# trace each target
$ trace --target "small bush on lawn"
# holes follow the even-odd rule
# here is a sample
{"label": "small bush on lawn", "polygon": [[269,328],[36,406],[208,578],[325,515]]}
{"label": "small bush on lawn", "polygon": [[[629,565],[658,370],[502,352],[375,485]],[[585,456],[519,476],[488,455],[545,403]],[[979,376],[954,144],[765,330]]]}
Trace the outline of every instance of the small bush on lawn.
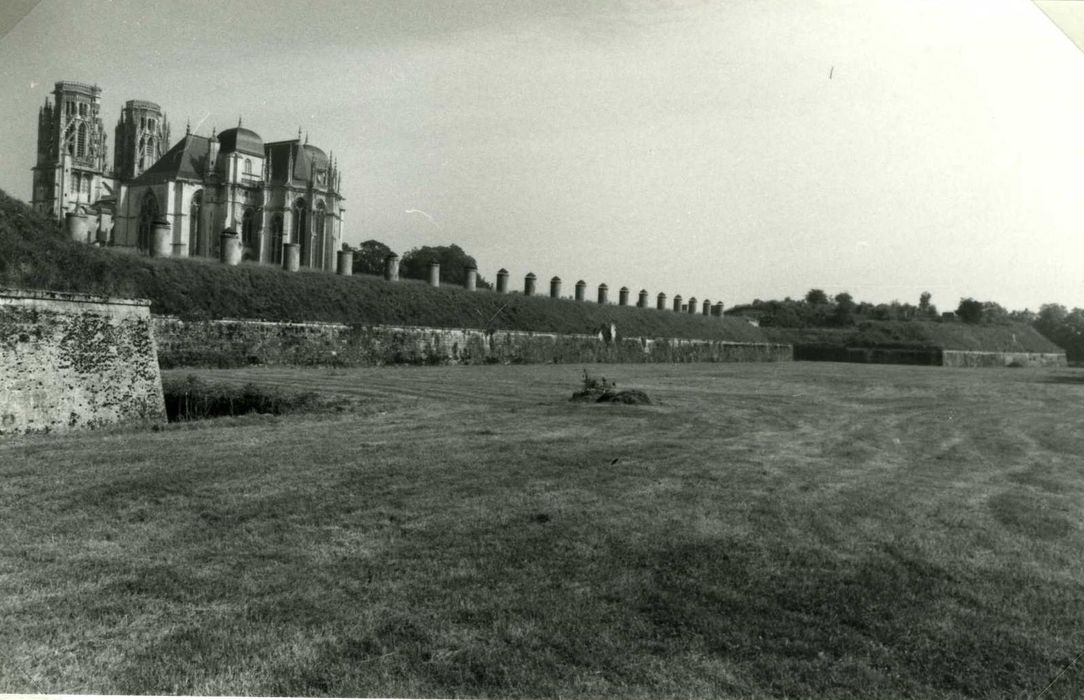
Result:
{"label": "small bush on lawn", "polygon": [[616,382],[608,380],[604,377],[592,377],[587,371],[583,369],[583,388],[572,395],[571,400],[581,402],[640,404],[651,404],[650,398],[642,391],[634,389],[628,390],[616,391]]}

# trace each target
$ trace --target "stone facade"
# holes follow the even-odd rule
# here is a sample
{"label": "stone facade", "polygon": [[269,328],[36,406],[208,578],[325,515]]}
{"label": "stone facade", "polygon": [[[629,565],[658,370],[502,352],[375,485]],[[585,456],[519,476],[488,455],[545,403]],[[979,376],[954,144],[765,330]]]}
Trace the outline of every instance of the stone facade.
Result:
{"label": "stone facade", "polygon": [[220,234],[227,229],[240,235],[243,258],[278,265],[283,264],[285,246],[297,244],[299,266],[335,272],[336,254],[342,247],[342,220],[344,213],[340,174],[334,159],[304,137],[265,143],[259,135],[241,124],[208,137],[187,132],[172,145],[167,117],[156,102],[128,100],[115,127],[114,164],[107,163],[106,137],[100,114],[100,87],[61,80],[56,83],[52,99],[39,112],[37,163],[33,170],[33,208],[62,220],[71,215],[68,234],[81,241],[153,252],[154,228],[165,227],[170,234],[165,244],[171,256],[219,257]]}
{"label": "stone facade", "polygon": [[51,432],[124,423],[157,423],[165,420],[163,397],[148,300],[128,300],[64,293],[0,289],[0,434],[31,432]]}

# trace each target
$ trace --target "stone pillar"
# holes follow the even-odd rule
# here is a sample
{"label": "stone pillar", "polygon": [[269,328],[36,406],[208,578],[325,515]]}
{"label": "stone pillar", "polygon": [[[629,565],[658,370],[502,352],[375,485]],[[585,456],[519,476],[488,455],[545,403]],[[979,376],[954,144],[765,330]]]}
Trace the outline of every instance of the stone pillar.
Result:
{"label": "stone pillar", "polygon": [[550,298],[559,298],[561,290],[561,280],[559,276],[554,276],[550,282]]}
{"label": "stone pillar", "polygon": [[172,235],[171,226],[168,221],[162,219],[158,219],[153,222],[152,228],[151,245],[151,253],[152,257],[169,257],[172,249]]}
{"label": "stone pillar", "polygon": [[687,312],[691,314],[695,314],[697,310],[697,297],[690,297],[687,303]]}
{"label": "stone pillar", "polygon": [[388,281],[399,281],[399,271],[400,257],[394,253],[390,253],[385,259],[384,279]]}
{"label": "stone pillar", "polygon": [[666,308],[667,294],[660,292],[657,296],[657,304],[656,306],[657,310],[665,310]]}
{"label": "stone pillar", "polygon": [[468,266],[466,269],[465,289],[469,291],[475,291],[477,284],[477,268],[473,266]]}
{"label": "stone pillar", "polygon": [[241,240],[239,234],[229,229],[225,229],[220,236],[220,261],[226,265],[235,266],[240,263],[242,256]]}
{"label": "stone pillar", "polygon": [[704,299],[702,303],[702,315],[709,316],[711,312],[711,304],[709,299]]}
{"label": "stone pillar", "polygon": [[575,286],[575,301],[585,301],[585,295],[586,283],[582,280],[578,280]]}
{"label": "stone pillar", "polygon": [[680,312],[682,307],[682,299],[681,295],[675,295],[673,299],[673,312]]}
{"label": "stone pillar", "polygon": [[440,287],[440,266],[439,262],[433,261],[428,264],[428,280],[429,286],[436,287]]}
{"label": "stone pillar", "polygon": [[285,243],[283,246],[283,269],[289,272],[297,272],[300,267],[300,244],[296,243]]}
{"label": "stone pillar", "polygon": [[88,224],[86,215],[75,212],[69,212],[65,214],[66,231],[72,241],[83,243],[87,243],[87,238]]}
{"label": "stone pillar", "polygon": [[638,308],[647,308],[648,302],[648,294],[647,290],[642,289],[639,293],[637,305]]}
{"label": "stone pillar", "polygon": [[184,243],[172,243],[172,257],[179,258],[184,258],[188,257],[189,250],[188,248],[188,244]]}
{"label": "stone pillar", "polygon": [[619,306],[627,306],[629,298],[629,290],[626,286],[619,289]]}
{"label": "stone pillar", "polygon": [[347,276],[352,275],[353,259],[353,250],[344,250],[346,249],[337,251],[336,271],[338,275]]}
{"label": "stone pillar", "polygon": [[607,304],[608,287],[605,283],[601,283],[598,288],[597,302],[600,304]]}
{"label": "stone pillar", "polygon": [[507,293],[508,279],[509,274],[507,270],[502,268],[497,272],[496,287],[496,291],[499,293]]}
{"label": "stone pillar", "polygon": [[535,294],[536,276],[532,273],[528,273],[525,278],[524,285],[524,296],[532,296]]}

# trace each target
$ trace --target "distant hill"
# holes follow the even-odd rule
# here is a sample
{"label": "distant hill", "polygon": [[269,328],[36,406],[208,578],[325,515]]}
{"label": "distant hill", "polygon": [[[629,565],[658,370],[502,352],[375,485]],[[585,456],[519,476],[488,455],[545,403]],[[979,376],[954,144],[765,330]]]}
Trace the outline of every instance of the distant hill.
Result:
{"label": "distant hill", "polygon": [[288,273],[276,267],[247,263],[233,268],[208,259],[154,259],[118,249],[99,248],[69,241],[55,221],[40,215],[0,190],[0,286],[71,291],[151,299],[151,313],[191,319],[219,318],[335,322],[357,325],[402,325],[496,329],[565,333],[595,333],[603,324],[616,324],[620,336],[690,338],[765,343],[764,333],[742,320],[572,301],[447,287],[435,288],[408,280],[392,283],[370,276],[343,277],[316,271]]}

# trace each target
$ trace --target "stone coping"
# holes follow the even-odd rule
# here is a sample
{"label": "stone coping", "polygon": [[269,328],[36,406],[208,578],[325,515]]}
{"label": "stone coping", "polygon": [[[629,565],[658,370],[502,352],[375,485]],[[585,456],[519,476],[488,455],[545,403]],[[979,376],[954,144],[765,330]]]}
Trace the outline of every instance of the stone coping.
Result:
{"label": "stone coping", "polygon": [[148,299],[140,299],[113,297],[102,295],[46,290],[7,288],[0,288],[0,299],[27,299],[95,304],[105,304],[150,307],[152,301]]}

